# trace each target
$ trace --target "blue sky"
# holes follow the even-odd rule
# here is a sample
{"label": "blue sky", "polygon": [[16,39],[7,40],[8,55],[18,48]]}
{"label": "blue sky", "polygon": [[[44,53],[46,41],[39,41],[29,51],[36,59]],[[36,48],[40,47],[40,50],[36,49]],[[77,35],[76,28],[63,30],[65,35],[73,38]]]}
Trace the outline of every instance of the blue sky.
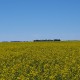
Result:
{"label": "blue sky", "polygon": [[6,41],[21,40],[25,41],[26,40],[43,39],[52,39],[59,38],[63,40],[80,40],[80,0],[0,0],[0,41]]}

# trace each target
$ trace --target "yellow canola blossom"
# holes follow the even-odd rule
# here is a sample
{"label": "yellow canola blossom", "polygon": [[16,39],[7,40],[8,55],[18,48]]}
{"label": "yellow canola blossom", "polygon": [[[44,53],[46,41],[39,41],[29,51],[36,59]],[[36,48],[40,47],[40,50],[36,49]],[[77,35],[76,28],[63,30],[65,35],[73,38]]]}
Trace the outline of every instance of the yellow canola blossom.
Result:
{"label": "yellow canola blossom", "polygon": [[71,41],[67,41],[63,42],[6,42],[0,43],[0,80],[80,80],[80,43],[79,41],[75,41],[69,42]]}

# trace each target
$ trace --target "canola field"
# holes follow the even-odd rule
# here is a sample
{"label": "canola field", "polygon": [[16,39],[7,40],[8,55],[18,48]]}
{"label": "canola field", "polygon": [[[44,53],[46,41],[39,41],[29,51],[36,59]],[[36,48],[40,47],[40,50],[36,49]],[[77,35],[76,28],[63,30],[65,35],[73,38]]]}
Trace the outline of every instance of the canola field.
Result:
{"label": "canola field", "polygon": [[80,42],[76,41],[78,42],[70,42],[66,41],[64,42],[1,42],[0,45],[0,80],[80,80]]}

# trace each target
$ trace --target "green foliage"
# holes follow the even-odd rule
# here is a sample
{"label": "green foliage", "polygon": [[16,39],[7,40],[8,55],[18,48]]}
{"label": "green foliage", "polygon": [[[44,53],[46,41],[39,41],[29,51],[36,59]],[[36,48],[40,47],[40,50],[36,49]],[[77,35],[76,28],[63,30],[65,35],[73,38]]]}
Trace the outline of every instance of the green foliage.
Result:
{"label": "green foliage", "polygon": [[16,42],[10,43],[12,42],[8,43],[5,42],[1,43],[0,44],[0,80],[79,80],[80,78],[80,74],[79,76],[80,72],[80,42],[39,42],[41,43],[35,42]]}

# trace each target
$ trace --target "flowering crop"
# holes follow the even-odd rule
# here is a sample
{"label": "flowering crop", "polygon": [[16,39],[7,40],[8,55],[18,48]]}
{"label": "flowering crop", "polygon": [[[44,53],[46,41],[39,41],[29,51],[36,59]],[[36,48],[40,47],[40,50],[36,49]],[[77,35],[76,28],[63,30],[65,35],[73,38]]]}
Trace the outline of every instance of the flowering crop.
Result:
{"label": "flowering crop", "polygon": [[0,80],[80,80],[80,42],[69,42],[65,41],[67,42],[11,42],[7,43],[7,42],[0,43]]}

